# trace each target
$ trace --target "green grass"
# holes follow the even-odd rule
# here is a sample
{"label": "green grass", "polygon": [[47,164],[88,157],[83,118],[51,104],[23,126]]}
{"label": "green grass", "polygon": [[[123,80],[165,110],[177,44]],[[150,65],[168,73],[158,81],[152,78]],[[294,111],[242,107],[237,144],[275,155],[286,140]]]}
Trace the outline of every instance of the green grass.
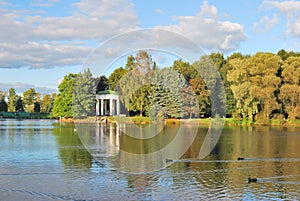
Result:
{"label": "green grass", "polygon": [[[300,120],[291,120],[279,119],[263,120],[259,120],[255,122],[240,118],[226,118],[224,122],[224,126],[291,126],[296,127],[300,126]],[[112,116],[108,116],[108,122],[115,123],[115,122],[122,123],[132,124],[143,125],[147,125],[152,123],[154,124],[159,122],[153,121],[148,117],[144,117],[136,116],[128,117]],[[165,119],[164,123],[167,125],[193,124],[197,124],[207,126],[210,124],[213,119],[211,118],[186,119],[177,119],[172,118],[168,119]],[[81,119],[78,121],[82,122],[95,122],[95,117],[94,116]],[[47,118],[51,118],[50,114]]]}
{"label": "green grass", "polygon": [[300,120],[287,120],[286,123],[287,126],[300,126]]}
{"label": "green grass", "polygon": [[112,116],[107,117],[113,122],[126,123],[143,124],[149,124],[151,123],[151,119],[148,117],[142,117],[138,116],[126,117]]}
{"label": "green grass", "polygon": [[[289,120],[278,119],[266,120],[260,120],[255,122],[240,118],[226,118],[224,124],[226,126],[300,126],[300,120],[293,120],[295,121]],[[168,125],[192,124],[207,125],[209,125],[212,120],[211,118],[183,119],[175,119],[171,118],[169,119],[165,119],[165,124]],[[133,117],[108,117],[113,121],[115,121],[125,123],[146,124],[154,123],[156,122],[152,122],[150,118],[146,117],[135,116]]]}

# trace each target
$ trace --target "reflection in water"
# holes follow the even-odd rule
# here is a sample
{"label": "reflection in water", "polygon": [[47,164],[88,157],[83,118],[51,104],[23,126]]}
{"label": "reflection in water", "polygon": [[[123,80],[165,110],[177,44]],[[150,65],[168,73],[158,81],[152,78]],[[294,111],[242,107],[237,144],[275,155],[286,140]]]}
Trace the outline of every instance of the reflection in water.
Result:
{"label": "reflection in water", "polygon": [[[41,121],[29,120],[23,121],[9,120],[0,121],[0,184],[0,200],[216,200],[220,199],[235,200],[297,200],[300,196],[300,151],[299,147],[300,137],[300,128],[262,127],[226,127],[217,145],[207,157],[201,161],[197,156],[205,138],[208,128],[200,127],[195,138],[191,138],[188,128],[182,128],[185,132],[179,138],[182,147],[194,139],[180,159],[157,171],[135,174],[116,171],[122,169],[117,165],[126,164],[127,169],[154,167],[146,163],[150,161],[155,165],[163,163],[162,159],[149,160],[145,157],[138,164],[136,158],[132,158],[122,152],[139,155],[151,154],[173,141],[180,128],[176,126],[168,126],[152,138],[138,140],[126,133],[135,129],[128,125],[115,125],[83,124],[78,127],[74,134],[74,124],[59,124],[48,121]],[[257,183],[247,183],[248,177],[257,178]],[[140,135],[146,132],[142,129],[135,134]],[[88,151],[98,160],[92,159]],[[246,160],[236,160],[243,156]],[[84,131],[85,135],[80,135],[80,131]],[[180,146],[172,151],[177,152]],[[87,152],[84,147],[88,148]]]}
{"label": "reflection in water", "polygon": [[62,124],[56,123],[54,126],[53,130],[53,134],[57,136],[57,143],[59,147],[59,152],[60,158],[62,161],[66,169],[83,169],[90,168],[92,165],[92,158],[88,151],[85,149],[76,133],[74,133],[74,125],[72,124]]}
{"label": "reflection in water", "polygon": [[[101,161],[109,159],[110,164],[109,166],[120,171],[135,173],[154,171],[164,168],[169,165],[166,159],[176,159],[181,157],[189,148],[191,144],[192,144],[197,133],[197,126],[192,125],[174,126],[168,126],[160,128],[155,128],[155,131],[160,131],[156,135],[152,134],[153,138],[143,137],[148,135],[154,126],[150,129],[146,127],[138,127],[135,125],[127,124],[125,127],[125,124],[80,124],[76,126],[78,131],[80,138],[85,146],[97,161]],[[133,133],[134,131],[136,136],[141,136],[141,138],[131,137],[134,135],[129,135],[126,133]],[[158,125],[159,127],[164,125]]]}
{"label": "reflection in water", "polygon": [[[227,193],[233,193],[233,197],[236,193],[245,194],[251,198],[265,198],[269,196],[271,191],[275,193],[275,197],[284,198],[288,198],[289,193],[297,191],[300,186],[300,157],[300,150],[297,148],[300,137],[299,132],[293,134],[289,133],[290,137],[279,131],[270,127],[256,127],[252,129],[241,127],[230,127],[225,129],[219,142],[211,154],[211,155],[205,159],[211,162],[207,163],[203,163],[188,161],[189,171],[201,173],[194,176],[200,184],[206,187],[207,192],[214,194],[214,190],[217,184],[221,188],[226,190]],[[258,178],[258,184],[248,186],[245,181],[249,177],[253,177]],[[239,156],[247,158],[245,161],[236,161]],[[243,192],[243,188],[252,192]],[[218,160],[226,160],[221,162]],[[196,144],[191,145],[196,147]]]}
{"label": "reflection in water", "polygon": [[[300,164],[300,150],[298,149],[299,135],[299,129],[290,132],[285,129],[266,127],[229,127],[225,128],[220,140],[212,151],[209,156],[202,160],[198,160],[198,155],[206,135],[208,128],[201,127],[191,145],[185,152],[179,161],[177,160],[166,170],[171,171],[172,182],[172,186],[176,186],[176,191],[180,189],[187,184],[193,187],[192,191],[201,191],[206,192],[199,197],[215,198],[216,194],[220,198],[237,198],[236,195],[244,195],[245,199],[273,197],[288,198],[291,193],[288,189],[295,193],[300,186],[300,172],[299,168]],[[164,143],[169,144],[174,138],[180,128],[176,126],[165,127],[163,131],[153,138],[147,139],[136,139],[125,134],[124,130],[131,130],[130,125],[97,125],[93,127],[97,130],[96,141],[93,140],[93,133],[90,129],[88,136],[84,135],[85,139],[85,145],[89,142],[89,150],[98,160],[103,162],[113,169],[124,170],[144,170],[150,167],[162,164],[165,157],[161,158],[153,158],[146,156],[158,150],[162,149]],[[127,175],[128,186],[133,188],[138,191],[147,191],[158,182],[156,178],[148,175],[143,174],[133,175]],[[189,143],[189,133],[187,131],[179,138],[182,146]],[[257,178],[258,180],[257,184],[247,184],[248,177]],[[244,157],[246,160],[237,160],[238,157]],[[136,155],[143,155],[138,161]],[[275,195],[270,195],[271,191]],[[87,131],[89,126],[84,129]],[[118,126],[122,126],[121,130]],[[172,151],[176,152],[176,148]],[[120,169],[120,164],[123,165]]]}

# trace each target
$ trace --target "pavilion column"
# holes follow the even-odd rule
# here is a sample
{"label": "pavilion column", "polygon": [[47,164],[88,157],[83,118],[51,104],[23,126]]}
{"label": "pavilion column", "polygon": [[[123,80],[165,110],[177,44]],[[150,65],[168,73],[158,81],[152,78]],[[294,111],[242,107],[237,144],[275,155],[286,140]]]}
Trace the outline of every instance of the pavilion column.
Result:
{"label": "pavilion column", "polygon": [[104,116],[104,101],[105,100],[101,99],[101,116]]}
{"label": "pavilion column", "polygon": [[109,110],[111,117],[113,114],[113,102],[112,98],[109,99],[110,103],[109,102],[110,106],[110,110]]}
{"label": "pavilion column", "polygon": [[96,107],[96,116],[99,116],[99,100],[97,100]]}
{"label": "pavilion column", "polygon": [[120,104],[119,95],[116,100],[116,104],[117,106],[116,110],[117,112],[116,113],[118,117],[120,114]]}

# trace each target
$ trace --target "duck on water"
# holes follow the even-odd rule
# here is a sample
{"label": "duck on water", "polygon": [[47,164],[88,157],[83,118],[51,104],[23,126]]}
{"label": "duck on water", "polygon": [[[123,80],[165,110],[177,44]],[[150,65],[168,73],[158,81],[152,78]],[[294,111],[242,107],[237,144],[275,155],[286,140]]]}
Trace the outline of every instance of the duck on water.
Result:
{"label": "duck on water", "polygon": [[253,183],[257,182],[257,179],[255,178],[250,178],[249,176],[248,181],[248,183]]}

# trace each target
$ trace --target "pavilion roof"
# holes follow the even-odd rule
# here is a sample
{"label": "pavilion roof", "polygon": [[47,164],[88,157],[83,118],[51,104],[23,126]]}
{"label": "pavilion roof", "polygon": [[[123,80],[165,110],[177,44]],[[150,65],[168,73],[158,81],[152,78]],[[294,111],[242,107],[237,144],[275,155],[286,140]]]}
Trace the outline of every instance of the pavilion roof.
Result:
{"label": "pavilion roof", "polygon": [[118,93],[112,90],[105,90],[104,91],[100,91],[96,94],[100,95],[109,94],[114,94],[118,95]]}

